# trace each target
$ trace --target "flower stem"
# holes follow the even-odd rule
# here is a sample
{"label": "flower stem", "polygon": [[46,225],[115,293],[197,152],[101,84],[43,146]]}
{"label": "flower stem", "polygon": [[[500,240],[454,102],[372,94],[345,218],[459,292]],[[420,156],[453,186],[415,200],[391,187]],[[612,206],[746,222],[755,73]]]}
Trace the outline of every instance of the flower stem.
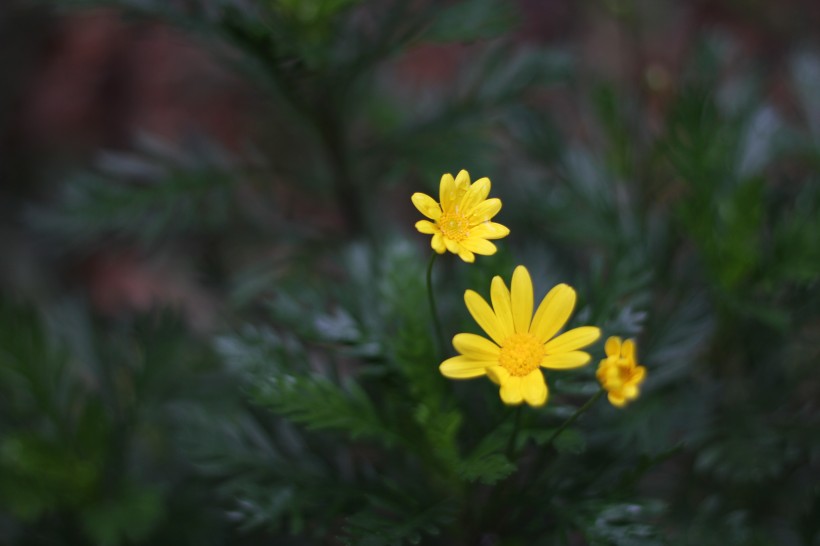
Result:
{"label": "flower stem", "polygon": [[605,392],[602,388],[583,405],[574,412],[551,436],[544,446],[543,450],[545,453],[553,443],[556,438],[568,427],[572,424],[598,400]]}
{"label": "flower stem", "polygon": [[443,357],[445,350],[445,343],[438,315],[432,283],[432,275],[433,265],[438,255],[436,252],[433,252],[429,261],[426,274],[426,279],[428,299],[433,320],[434,328],[440,356]]}
{"label": "flower stem", "polygon": [[512,432],[509,439],[506,451],[506,455],[508,459],[513,460],[513,455],[516,441],[519,429],[522,406],[518,404],[514,411],[514,423]]}
{"label": "flower stem", "polygon": [[[579,408],[552,434],[548,440],[540,450],[532,467],[536,472],[543,467],[551,447],[559,435],[568,427],[572,424],[596,402],[605,392],[602,388],[597,393],[592,396],[588,401]],[[533,476],[523,487],[520,493],[523,494],[531,489],[538,481],[537,476]]]}

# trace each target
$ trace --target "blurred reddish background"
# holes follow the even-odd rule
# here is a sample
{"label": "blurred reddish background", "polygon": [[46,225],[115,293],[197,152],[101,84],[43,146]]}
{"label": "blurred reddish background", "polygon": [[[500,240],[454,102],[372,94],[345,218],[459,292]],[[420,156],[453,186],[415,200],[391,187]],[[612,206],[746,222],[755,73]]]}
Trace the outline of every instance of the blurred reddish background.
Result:
{"label": "blurred reddish background", "polygon": [[[266,106],[260,94],[228,65],[232,51],[156,21],[130,17],[114,9],[92,9],[59,15],[40,9],[10,9],[3,15],[2,72],[9,79],[4,82],[6,116],[0,119],[0,174],[5,184],[25,193],[36,193],[36,157],[47,156],[76,166],[89,162],[100,149],[128,150],[141,132],[170,143],[181,142],[193,135],[204,135],[237,157],[242,157],[258,133],[257,117]],[[735,55],[739,64],[749,57],[762,59],[773,69],[768,91],[788,112],[792,100],[778,78],[779,66],[794,35],[810,35],[820,24],[820,1],[792,0],[777,3],[720,1],[676,2],[618,2],[583,3],[570,0],[518,0],[520,23],[514,39],[524,47],[532,43],[569,46],[581,58],[582,70],[592,80],[601,78],[644,91],[649,119],[660,119],[664,105],[676,88],[683,58],[689,55],[695,33],[714,27],[731,34],[739,45]],[[143,310],[157,303],[182,306],[193,320],[206,325],[214,303],[188,267],[178,260],[143,256],[136,249],[98,249],[78,266],[90,296],[100,311],[115,314],[130,309]],[[447,86],[474,52],[474,44],[419,44],[386,67],[397,87],[412,93]],[[316,206],[296,188],[276,187],[279,198],[322,229],[336,230],[340,224],[335,211]],[[566,134],[578,134],[584,128],[571,109],[571,98],[550,92],[544,100],[553,101]]]}

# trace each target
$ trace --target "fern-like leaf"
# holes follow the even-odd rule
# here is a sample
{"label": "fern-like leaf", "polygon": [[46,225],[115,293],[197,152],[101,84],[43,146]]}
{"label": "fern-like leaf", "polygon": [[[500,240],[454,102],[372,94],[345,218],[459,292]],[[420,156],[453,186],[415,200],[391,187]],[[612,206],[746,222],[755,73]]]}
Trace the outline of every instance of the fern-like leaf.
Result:
{"label": "fern-like leaf", "polygon": [[392,446],[401,441],[401,437],[395,434],[387,424],[383,422],[365,391],[355,383],[348,382],[345,389],[323,377],[316,375],[310,376],[278,375],[270,378],[264,383],[255,387],[252,393],[253,398],[258,404],[268,407],[274,412],[306,427],[312,430],[331,430],[345,433],[352,439],[365,438],[377,440],[387,446]]}

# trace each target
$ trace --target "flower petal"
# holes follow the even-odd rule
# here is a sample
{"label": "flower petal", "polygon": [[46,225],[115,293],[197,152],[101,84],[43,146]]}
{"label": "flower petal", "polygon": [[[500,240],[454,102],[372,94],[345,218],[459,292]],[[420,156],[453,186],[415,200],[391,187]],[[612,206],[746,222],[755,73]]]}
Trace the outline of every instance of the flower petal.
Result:
{"label": "flower petal", "polygon": [[509,228],[501,224],[488,221],[477,225],[470,228],[470,235],[473,237],[479,237],[485,239],[500,239],[506,237],[510,232]]}
{"label": "flower petal", "polygon": [[621,355],[622,357],[635,362],[636,356],[636,348],[635,343],[633,339],[626,339],[621,346]]}
{"label": "flower petal", "polygon": [[500,347],[491,341],[481,336],[468,333],[461,333],[454,336],[452,342],[454,348],[461,354],[477,360],[492,360],[497,362],[500,351]]}
{"label": "flower petal", "polygon": [[469,312],[478,325],[488,334],[493,341],[500,345],[505,340],[504,331],[499,324],[498,318],[489,305],[479,294],[471,290],[465,291],[464,300]]}
{"label": "flower petal", "polygon": [[467,170],[462,169],[456,176],[455,181],[456,193],[457,199],[459,202],[461,198],[470,186],[470,178],[469,174]]}
{"label": "flower petal", "polygon": [[583,366],[589,362],[591,358],[588,353],[579,351],[547,355],[543,358],[540,364],[542,367],[550,369],[571,369]]}
{"label": "flower petal", "polygon": [[443,240],[447,250],[454,254],[458,254],[460,247],[458,242],[445,236]]}
{"label": "flower petal", "polygon": [[511,302],[514,326],[517,333],[528,333],[533,311],[533,287],[531,279],[527,269],[523,266],[518,266],[514,271],[511,283]]}
{"label": "flower petal", "polygon": [[495,362],[474,360],[466,356],[460,355],[448,359],[441,363],[439,367],[441,373],[446,377],[453,379],[466,379],[478,377],[485,375],[487,367],[498,364]]}
{"label": "flower petal", "polygon": [[440,202],[442,210],[446,211],[451,209],[455,203],[457,194],[455,181],[451,173],[445,173],[440,180]]}
{"label": "flower petal", "polygon": [[622,395],[626,398],[630,400],[637,398],[638,394],[638,386],[629,384],[622,387],[621,391]]}
{"label": "flower petal", "polygon": [[512,313],[510,293],[503,280],[500,276],[496,276],[492,279],[491,288],[491,297],[493,309],[498,319],[499,325],[503,333],[505,339],[515,332]]}
{"label": "flower petal", "polygon": [[612,336],[607,339],[605,346],[605,352],[608,357],[620,357],[621,345],[621,338],[617,336]]}
{"label": "flower petal", "polygon": [[491,185],[490,179],[485,177],[475,181],[472,185],[470,185],[463,197],[460,204],[460,210],[463,214],[468,215],[472,214],[474,208],[480,203],[486,199],[490,191]]}
{"label": "flower petal", "polygon": [[607,376],[608,370],[607,366],[604,365],[605,360],[602,360],[596,372],[596,377],[602,385],[605,381]]}
{"label": "flower petal", "polygon": [[519,405],[523,400],[522,378],[518,376],[513,376],[511,375],[501,383],[500,396],[504,403],[510,405]]}
{"label": "flower petal", "polygon": [[467,263],[474,263],[475,259],[475,256],[472,251],[465,249],[462,244],[459,249],[458,254],[463,261]]}
{"label": "flower petal", "polygon": [[597,340],[600,336],[600,328],[588,326],[583,326],[568,331],[553,339],[546,343],[545,350],[548,354],[553,354],[573,351],[585,347]]}
{"label": "flower petal", "polygon": [[535,370],[522,378],[522,388],[524,400],[531,406],[536,407],[542,406],[546,403],[548,395],[548,389],[543,374],[540,370]]}
{"label": "flower petal", "polygon": [[431,240],[431,246],[433,250],[439,254],[443,254],[446,250],[446,246],[444,242],[443,234],[439,232],[434,234]]}
{"label": "flower petal", "polygon": [[421,233],[426,234],[434,234],[439,231],[436,225],[428,220],[421,220],[416,222],[415,226],[417,230]]}
{"label": "flower petal", "polygon": [[505,368],[499,365],[487,367],[486,371],[487,375],[491,381],[497,385],[501,385],[502,384],[509,379],[510,375],[509,371]]}
{"label": "flower petal", "polygon": [[433,220],[438,220],[442,213],[440,206],[432,197],[422,193],[416,192],[411,197],[412,202],[417,209],[424,215]]}
{"label": "flower petal", "polygon": [[545,343],[561,329],[571,314],[575,304],[576,296],[574,289],[565,284],[558,284],[543,299],[536,312],[531,325],[530,332],[537,337],[540,341]]}
{"label": "flower petal", "polygon": [[491,198],[477,204],[472,210],[468,219],[473,226],[490,220],[501,210],[502,206],[501,200],[497,198]]}
{"label": "flower petal", "polygon": [[645,379],[646,373],[646,368],[642,366],[637,366],[632,374],[630,380],[636,384],[640,384]]}
{"label": "flower petal", "polygon": [[608,399],[612,405],[618,407],[622,407],[626,404],[626,400],[623,396],[616,394],[612,393],[608,393]]}
{"label": "flower petal", "polygon": [[492,243],[484,239],[472,236],[461,241],[460,244],[463,248],[481,255],[494,255],[497,251],[497,247]]}

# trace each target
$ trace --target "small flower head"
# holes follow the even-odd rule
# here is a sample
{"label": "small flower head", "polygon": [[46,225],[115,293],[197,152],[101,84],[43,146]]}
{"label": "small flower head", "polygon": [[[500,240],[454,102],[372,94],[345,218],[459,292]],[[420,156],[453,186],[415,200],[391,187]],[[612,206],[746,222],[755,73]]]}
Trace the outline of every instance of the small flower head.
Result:
{"label": "small flower head", "polygon": [[560,370],[581,367],[589,362],[591,355],[578,350],[596,341],[600,335],[599,328],[587,326],[576,328],[554,337],[569,319],[575,304],[576,296],[572,288],[564,284],[554,287],[544,298],[533,315],[533,285],[526,267],[518,266],[513,273],[510,290],[499,276],[494,277],[491,286],[492,307],[478,294],[470,289],[465,292],[465,303],[471,315],[491,339],[468,333],[457,334],[453,339],[453,346],[461,354],[444,361],[439,367],[444,376],[454,379],[466,379],[486,375],[500,387],[500,395],[503,402],[511,406],[526,402],[532,406],[541,406],[547,402],[548,390],[541,368]]}
{"label": "small flower head", "polygon": [[596,375],[603,388],[608,392],[608,399],[615,407],[622,407],[628,402],[637,398],[639,394],[639,387],[646,375],[646,368],[637,364],[635,342],[631,339],[622,342],[620,338],[613,336],[606,341],[605,348],[607,357],[600,362]]}
{"label": "small flower head", "polygon": [[475,254],[492,255],[498,250],[490,240],[503,238],[509,234],[509,228],[490,220],[501,210],[502,202],[497,198],[487,199],[491,186],[490,180],[484,177],[471,184],[467,170],[461,170],[455,179],[451,174],[443,175],[440,182],[440,198],[438,202],[428,195],[421,193],[413,193],[412,202],[419,211],[430,220],[419,220],[414,226],[420,233],[432,235],[431,246],[439,255],[449,251],[458,255],[466,262],[472,263],[475,259]]}

